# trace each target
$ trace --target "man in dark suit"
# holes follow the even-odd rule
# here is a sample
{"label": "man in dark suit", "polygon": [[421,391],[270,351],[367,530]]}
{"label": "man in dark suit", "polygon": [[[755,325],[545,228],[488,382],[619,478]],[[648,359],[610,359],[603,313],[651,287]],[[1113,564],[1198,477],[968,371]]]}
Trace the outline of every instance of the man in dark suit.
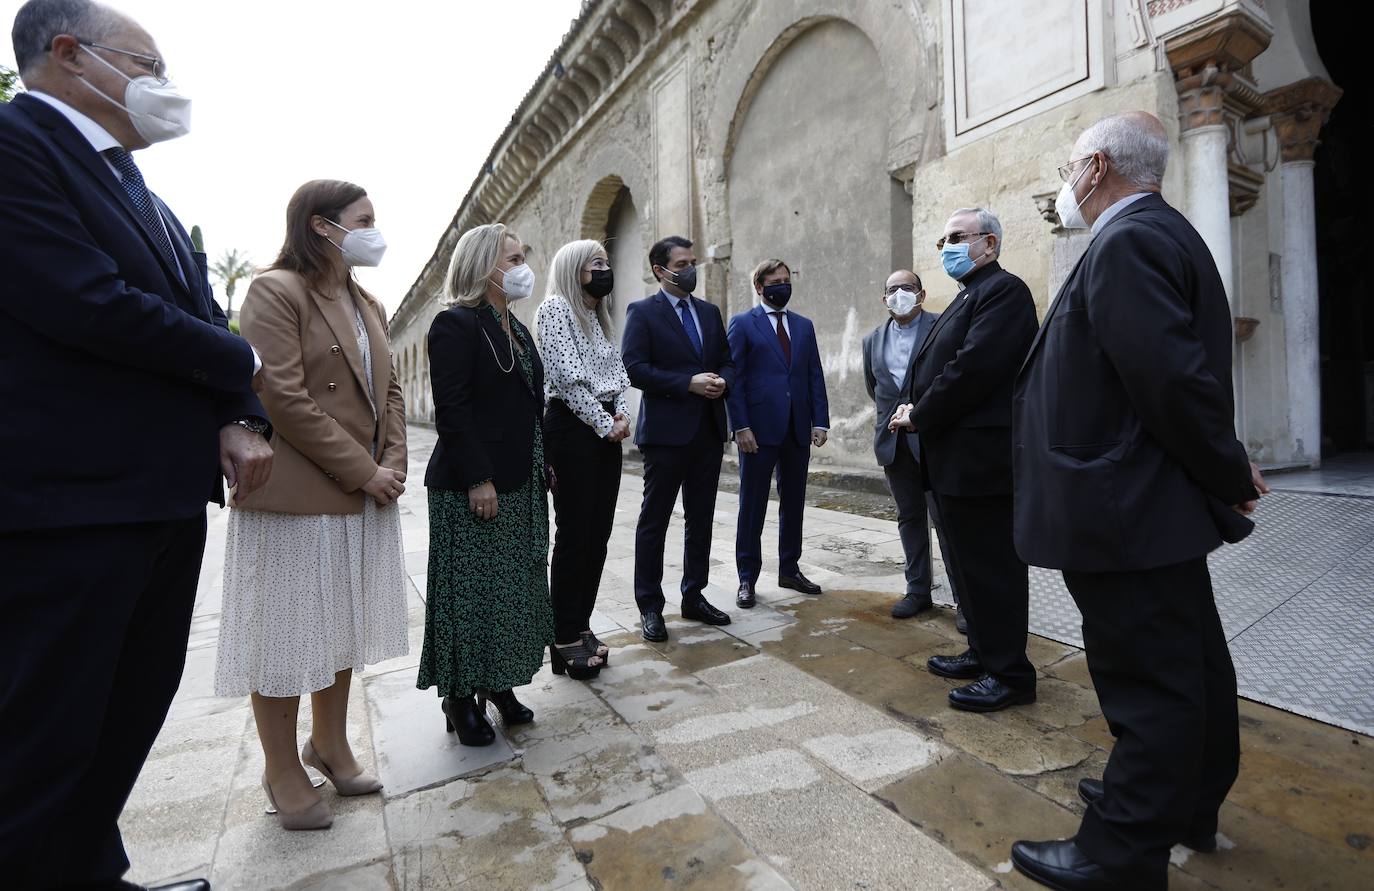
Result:
{"label": "man in dark suit", "polygon": [[829,431],[828,402],[814,326],[809,319],[786,309],[792,296],[791,271],[783,260],[769,259],[756,266],[751,278],[762,303],[730,320],[727,335],[736,378],[726,400],[739,451],[740,483],[736,552],[739,586],[736,603],[741,609],[755,606],[755,587],[761,568],[761,534],[775,470],[779,497],[779,586],[817,596],[823,591],[800,572],[805,493],[811,446],[823,447]]}
{"label": "man in dark suit", "polygon": [[1015,374],[1036,331],[1035,303],[1023,281],[1000,267],[1001,225],[987,209],[959,209],[950,218],[938,243],[944,268],[962,287],[917,351],[910,377],[909,401],[893,417],[892,429],[914,429],[919,435],[925,483],[935,499],[946,536],[945,564],[956,580],[968,626],[969,649],[956,656],[934,656],[927,662],[931,672],[945,677],[978,680],[949,692],[952,707],[973,711],[993,711],[1035,701],[1036,674],[1026,655],[1028,612],[1028,570],[1013,548],[1011,485],[1011,392]]}
{"label": "man in dark suit", "polygon": [[[898,510],[898,530],[905,557],[905,594],[891,608],[893,618],[907,619],[933,606],[931,591],[934,586],[930,552],[930,519],[939,517],[932,497],[926,490],[921,478],[919,437],[915,432],[889,430],[888,423],[909,390],[911,366],[917,351],[940,315],[923,309],[925,291],[919,277],[910,270],[897,270],[888,277],[881,297],[889,317],[865,337],[862,343],[866,391],[875,401],[874,454],[882,467]],[[936,526],[943,553],[948,549],[937,519]],[[958,611],[956,623],[963,631],[962,611]]]}
{"label": "man in dark suit", "polygon": [[1015,538],[1018,552],[1031,564],[1060,569],[1082,616],[1087,663],[1106,719],[1117,740],[1101,782],[1084,779],[1078,789],[1089,805],[1075,840],[1014,844],[1013,861],[1020,870],[1053,888],[1166,888],[1170,847],[1179,842],[1202,852],[1214,850],[1219,808],[1238,772],[1239,750],[1236,679],[1214,599],[1205,556],[1223,542],[1242,538],[1252,525],[1246,517],[1266,487],[1234,433],[1230,312],[1211,251],[1188,221],[1159,195],[1170,146],[1163,125],[1150,114],[1135,112],[1104,119],[1083,132],[1061,174],[1060,219],[1067,228],[1092,228],[1093,239],[1052,304],[1017,380],[1015,400]]}
{"label": "man in dark suit", "polygon": [[0,431],[0,567],[0,727],[0,872],[7,887],[119,887],[129,864],[116,823],[180,682],[205,538],[207,500],[222,500],[221,472],[244,494],[262,485],[271,469],[263,409],[250,390],[258,362],[248,343],[231,333],[210,292],[205,263],[170,210],[148,190],[130,152],[184,131],[185,100],[167,83],[157,44],[139,25],[112,10],[79,0],[33,0],[20,8],[12,30],[19,71],[29,92],[0,107],[0,401],[7,409]]}
{"label": "man in dark suit", "polygon": [[635,597],[642,616],[642,634],[647,641],[667,641],[662,584],[665,538],[674,505],[681,491],[685,516],[684,569],[681,585],[681,616],[713,625],[729,625],[730,617],[705,600],[715,500],[728,425],[723,397],[734,383],[734,369],[720,312],[712,303],[691,296],[697,285],[696,259],[690,240],[672,235],[654,244],[648,256],[654,276],[662,283],[660,292],[628,305],[622,338],[622,352],[629,379],[643,394],[634,438],[644,459],[644,491],[635,544]]}

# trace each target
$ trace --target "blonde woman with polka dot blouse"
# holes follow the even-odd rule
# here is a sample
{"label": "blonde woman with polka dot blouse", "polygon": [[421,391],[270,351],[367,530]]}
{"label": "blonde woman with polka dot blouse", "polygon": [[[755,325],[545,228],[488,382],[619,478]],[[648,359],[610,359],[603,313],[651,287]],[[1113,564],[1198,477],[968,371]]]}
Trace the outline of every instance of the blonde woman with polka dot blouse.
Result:
{"label": "blonde woman with polka dot blouse", "polygon": [[[581,240],[564,245],[552,259],[547,295],[535,317],[538,342],[545,365],[547,459],[560,483],[553,493],[556,527],[549,587],[555,615],[556,650],[572,655],[579,645],[605,665],[609,663],[609,650],[591,633],[590,624],[607,552],[621,476],[622,442],[630,433],[630,419],[625,394],[630,385],[606,305],[615,282],[604,246],[595,240]],[[552,654],[557,671],[560,652]]]}

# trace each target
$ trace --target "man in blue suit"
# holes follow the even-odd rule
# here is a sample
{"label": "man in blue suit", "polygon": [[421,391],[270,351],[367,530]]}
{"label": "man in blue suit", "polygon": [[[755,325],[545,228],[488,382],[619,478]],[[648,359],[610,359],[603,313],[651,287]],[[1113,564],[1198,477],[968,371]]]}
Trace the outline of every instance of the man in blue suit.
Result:
{"label": "man in blue suit", "polygon": [[648,259],[662,290],[628,306],[622,339],[622,354],[631,383],[643,392],[634,439],[644,459],[644,495],[636,533],[634,594],[642,616],[642,635],[648,641],[665,641],[668,637],[663,617],[665,599],[661,588],[666,531],[680,491],[685,515],[681,613],[684,618],[715,625],[729,625],[730,617],[705,600],[715,502],[728,426],[723,398],[733,385],[734,369],[719,310],[711,303],[691,296],[697,285],[696,259],[689,239],[671,235],[652,246]]}
{"label": "man in blue suit", "polygon": [[[0,108],[0,402],[7,408],[0,430],[0,567],[0,766],[0,873],[7,887],[133,888],[120,878],[129,866],[116,823],[180,682],[205,539],[207,501],[223,499],[220,474],[245,494],[266,482],[271,460],[263,409],[250,390],[259,362],[247,342],[232,334],[210,291],[205,262],[168,208],[148,188],[130,152],[185,132],[189,102],[169,83],[156,42],[132,20],[87,0],[30,0],[16,14],[13,48],[27,92]],[[208,888],[200,879],[175,887]]]}
{"label": "man in blue suit", "polygon": [[779,496],[779,586],[812,595],[822,594],[821,588],[800,572],[804,501],[811,445],[824,446],[829,426],[827,395],[814,327],[809,319],[786,309],[792,290],[790,269],[782,259],[766,259],[752,273],[753,286],[762,303],[732,318],[727,332],[737,383],[726,399],[739,450],[740,484],[736,553],[739,582],[737,606],[751,609],[755,604],[755,585],[761,569],[761,534],[775,471]]}

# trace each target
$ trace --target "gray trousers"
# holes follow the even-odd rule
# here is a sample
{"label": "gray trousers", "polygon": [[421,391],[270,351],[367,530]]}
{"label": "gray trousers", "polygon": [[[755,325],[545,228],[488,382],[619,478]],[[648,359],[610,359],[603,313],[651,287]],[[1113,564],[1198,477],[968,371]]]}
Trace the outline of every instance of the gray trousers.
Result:
{"label": "gray trousers", "polygon": [[[898,509],[898,529],[906,562],[905,568],[906,594],[930,598],[933,579],[930,542],[930,525],[935,526],[942,553],[946,553],[944,538],[935,501],[924,489],[919,464],[905,443],[898,441],[894,463],[884,468],[888,486]],[[949,574],[946,574],[953,598],[958,603],[958,593]]]}

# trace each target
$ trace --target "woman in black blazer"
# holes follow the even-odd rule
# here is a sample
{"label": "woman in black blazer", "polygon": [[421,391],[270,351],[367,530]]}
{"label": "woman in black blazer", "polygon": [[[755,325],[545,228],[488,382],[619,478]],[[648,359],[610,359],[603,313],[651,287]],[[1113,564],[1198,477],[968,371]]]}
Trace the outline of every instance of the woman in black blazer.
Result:
{"label": "woman in black blazer", "polygon": [[534,715],[513,696],[512,687],[528,684],[542,664],[543,649],[553,642],[553,624],[547,580],[549,475],[545,464],[542,427],[543,368],[530,333],[509,310],[509,303],[530,296],[534,280],[519,239],[500,223],[469,229],[458,242],[444,284],[445,297],[453,307],[435,317],[428,336],[432,389],[439,440],[427,468],[430,529],[425,635],[416,686],[437,688],[448,725],[465,745],[488,745],[496,737],[485,717],[485,700],[495,702],[507,726],[528,722]]}

